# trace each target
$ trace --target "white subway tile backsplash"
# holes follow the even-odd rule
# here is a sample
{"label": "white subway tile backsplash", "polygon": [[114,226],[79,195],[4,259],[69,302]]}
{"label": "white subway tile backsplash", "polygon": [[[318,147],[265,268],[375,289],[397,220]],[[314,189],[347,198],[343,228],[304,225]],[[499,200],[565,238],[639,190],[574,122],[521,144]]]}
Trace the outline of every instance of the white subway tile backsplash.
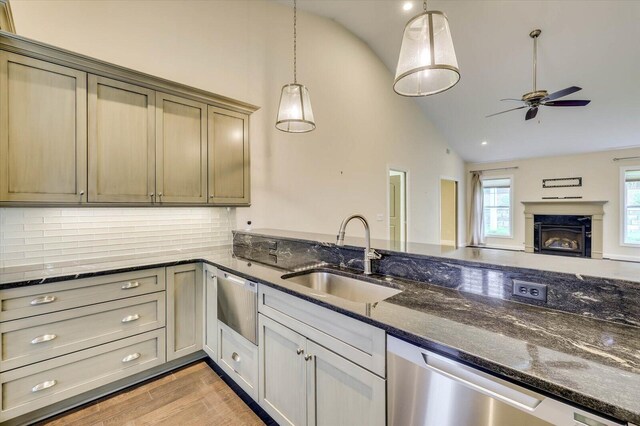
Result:
{"label": "white subway tile backsplash", "polygon": [[235,226],[235,209],[217,208],[84,208],[0,208],[0,267],[12,267],[12,273],[22,270],[46,269],[49,264],[68,264],[72,266],[86,261],[101,262],[121,261],[132,255],[143,257],[157,255],[170,250],[195,251],[231,244],[231,231]]}

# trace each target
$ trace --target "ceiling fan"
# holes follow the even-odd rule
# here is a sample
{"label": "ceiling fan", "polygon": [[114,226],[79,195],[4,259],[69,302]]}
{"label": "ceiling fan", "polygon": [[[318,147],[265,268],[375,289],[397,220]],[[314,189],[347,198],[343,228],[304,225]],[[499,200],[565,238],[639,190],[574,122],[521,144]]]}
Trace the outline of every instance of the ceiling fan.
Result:
{"label": "ceiling fan", "polygon": [[556,100],[576,92],[583,89],[576,86],[572,86],[567,88],[550,94],[545,90],[537,90],[536,85],[537,57],[537,40],[541,33],[541,29],[536,29],[529,34],[534,42],[533,67],[533,91],[524,94],[521,99],[515,99],[511,98],[505,99],[501,99],[501,101],[513,101],[524,102],[523,106],[518,107],[486,116],[486,118],[512,111],[528,108],[526,113],[525,120],[533,119],[537,114],[539,106],[562,107],[568,107],[585,106],[590,103],[590,100]]}

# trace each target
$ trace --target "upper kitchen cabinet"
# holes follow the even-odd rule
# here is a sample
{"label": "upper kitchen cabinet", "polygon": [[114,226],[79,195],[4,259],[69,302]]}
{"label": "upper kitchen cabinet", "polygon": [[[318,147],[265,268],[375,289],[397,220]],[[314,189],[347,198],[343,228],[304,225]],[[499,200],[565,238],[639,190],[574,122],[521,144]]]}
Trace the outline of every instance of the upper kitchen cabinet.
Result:
{"label": "upper kitchen cabinet", "polygon": [[13,202],[80,203],[86,201],[86,153],[87,143],[86,88],[87,76],[84,72],[0,50],[0,202]]}
{"label": "upper kitchen cabinet", "polygon": [[202,103],[162,93],[157,93],[156,100],[156,182],[157,198],[158,202],[179,203],[207,203],[207,105]]}
{"label": "upper kitchen cabinet", "polygon": [[32,204],[121,205],[163,205],[238,206],[249,205],[249,115],[257,110],[256,106],[77,54],[2,31],[0,35],[0,205]]}
{"label": "upper kitchen cabinet", "polygon": [[146,88],[94,75],[89,75],[88,96],[88,114],[89,202],[124,202],[151,203],[155,201],[155,91]]}
{"label": "upper kitchen cabinet", "polygon": [[214,204],[233,205],[250,205],[250,169],[249,156],[248,115],[210,106],[208,110],[208,145],[209,169],[208,173],[209,187],[209,202]]}

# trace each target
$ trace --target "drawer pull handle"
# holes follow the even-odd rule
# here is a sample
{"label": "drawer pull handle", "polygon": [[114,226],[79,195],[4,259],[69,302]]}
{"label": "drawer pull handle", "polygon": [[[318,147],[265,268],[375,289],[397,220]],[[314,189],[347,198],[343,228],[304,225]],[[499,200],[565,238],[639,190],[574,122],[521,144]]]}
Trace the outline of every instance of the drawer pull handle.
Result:
{"label": "drawer pull handle", "polygon": [[56,296],[49,295],[45,296],[37,297],[30,302],[30,305],[34,306],[46,304],[54,302],[57,299]]}
{"label": "drawer pull handle", "polygon": [[44,335],[38,336],[31,340],[31,344],[37,344],[53,340],[58,337],[57,336],[56,334],[46,334]]}
{"label": "drawer pull handle", "polygon": [[121,320],[122,323],[126,323],[138,320],[140,317],[140,315],[138,314],[132,314],[134,315],[129,315],[125,317]]}
{"label": "drawer pull handle", "polygon": [[141,354],[137,352],[126,356],[122,359],[122,362],[125,363],[133,361],[139,358],[140,358]]}
{"label": "drawer pull handle", "polygon": [[127,289],[131,289],[139,287],[139,282],[135,281],[131,282],[127,282],[127,283],[122,285],[121,288],[121,289],[125,290]]}
{"label": "drawer pull handle", "polygon": [[50,380],[38,384],[34,386],[31,390],[33,393],[41,391],[52,387],[57,384],[57,380]]}
{"label": "drawer pull handle", "polygon": [[238,362],[240,362],[241,359],[238,353],[236,352],[234,352],[231,357],[232,357],[233,361]]}

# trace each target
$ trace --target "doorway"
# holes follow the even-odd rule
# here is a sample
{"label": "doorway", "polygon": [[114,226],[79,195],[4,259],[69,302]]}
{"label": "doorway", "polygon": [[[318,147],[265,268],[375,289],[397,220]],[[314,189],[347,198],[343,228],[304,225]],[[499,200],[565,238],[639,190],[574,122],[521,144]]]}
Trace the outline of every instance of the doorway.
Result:
{"label": "doorway", "polygon": [[389,169],[389,201],[388,205],[389,219],[389,239],[393,248],[400,248],[406,242],[407,236],[407,196],[406,192],[407,180],[407,173],[404,171]]}
{"label": "doorway", "polygon": [[451,179],[442,178],[440,184],[440,244],[443,245],[457,247],[458,235],[458,181]]}

